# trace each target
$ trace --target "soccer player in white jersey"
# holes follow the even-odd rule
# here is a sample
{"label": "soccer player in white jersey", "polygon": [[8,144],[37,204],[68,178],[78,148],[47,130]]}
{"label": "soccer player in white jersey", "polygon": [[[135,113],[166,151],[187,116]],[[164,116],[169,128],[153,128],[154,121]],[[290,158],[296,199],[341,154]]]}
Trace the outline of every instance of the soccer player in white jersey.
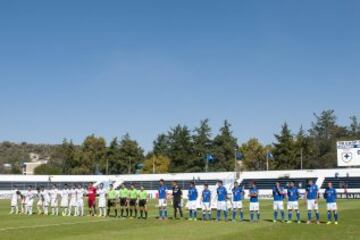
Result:
{"label": "soccer player in white jersey", "polygon": [[42,186],[40,192],[41,197],[42,199],[43,207],[43,211],[44,215],[48,215],[49,213],[49,208],[50,200],[49,191],[47,190]]}
{"label": "soccer player in white jersey", "polygon": [[37,198],[37,205],[36,203],[37,209],[37,214],[39,215],[43,214],[43,203],[41,195],[41,191],[40,188],[37,188],[36,196]]}
{"label": "soccer player in white jersey", "polygon": [[56,185],[54,184],[52,187],[51,191],[50,189],[51,209],[51,213],[52,215],[56,215],[56,217],[59,213],[58,200],[59,190],[58,190]]}
{"label": "soccer player in white jersey", "polygon": [[69,198],[69,191],[67,183],[66,185],[65,183],[64,187],[65,188],[60,191],[61,198],[61,202],[60,204],[62,216],[66,216],[68,214]]}
{"label": "soccer player in white jersey", "polygon": [[76,190],[77,207],[78,209],[78,216],[84,216],[84,197],[85,191],[82,187],[81,184],[79,184],[77,189]]}
{"label": "soccer player in white jersey", "polygon": [[32,215],[33,211],[33,202],[35,195],[35,194],[32,189],[32,186],[29,186],[28,189],[25,194],[25,214],[30,215]]}
{"label": "soccer player in white jersey", "polygon": [[17,187],[15,185],[14,188],[11,193],[11,209],[10,214],[17,214],[19,213],[18,202],[19,199],[21,194]]}
{"label": "soccer player in white jersey", "polygon": [[99,217],[106,217],[106,196],[107,192],[104,188],[103,182],[102,184],[101,182],[99,189],[97,190],[97,194],[99,194],[99,200],[98,204],[99,208]]}
{"label": "soccer player in white jersey", "polygon": [[76,186],[74,185],[73,184],[72,189],[69,190],[69,199],[70,197],[69,207],[68,216],[71,216],[73,211],[75,216],[78,215],[76,192]]}

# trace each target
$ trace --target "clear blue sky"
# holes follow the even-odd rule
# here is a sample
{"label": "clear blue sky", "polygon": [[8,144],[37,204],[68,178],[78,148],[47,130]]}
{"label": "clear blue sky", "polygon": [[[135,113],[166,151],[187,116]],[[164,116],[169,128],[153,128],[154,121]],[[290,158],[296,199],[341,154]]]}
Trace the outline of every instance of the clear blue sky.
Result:
{"label": "clear blue sky", "polygon": [[296,130],[302,125],[307,129],[313,119],[313,113],[326,109],[335,109],[341,124],[348,124],[350,115],[360,115],[360,1],[312,1],[267,1],[242,0],[232,1],[189,0],[185,1],[97,1],[11,1],[0,1],[0,140],[21,141],[40,143],[59,143],[64,137],[72,139],[78,144],[86,136],[92,133],[103,136],[109,141],[112,137],[130,133],[147,151],[151,148],[153,139],[160,133],[179,123],[195,127],[201,119],[209,118],[215,134],[225,118],[229,120],[240,143],[252,137],[257,137],[264,143],[271,143],[283,122],[287,121],[292,129]]}

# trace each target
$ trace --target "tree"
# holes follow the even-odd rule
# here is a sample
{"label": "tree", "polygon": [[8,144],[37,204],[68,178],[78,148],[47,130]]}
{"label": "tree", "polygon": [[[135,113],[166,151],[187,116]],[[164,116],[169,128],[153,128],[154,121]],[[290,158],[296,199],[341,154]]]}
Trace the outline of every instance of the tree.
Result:
{"label": "tree", "polygon": [[243,156],[242,164],[246,170],[261,170],[265,169],[266,163],[266,156],[267,152],[270,152],[269,145],[268,147],[264,147],[256,138],[252,138],[247,142],[241,145],[240,149],[239,149]]}
{"label": "tree", "polygon": [[193,166],[194,159],[193,143],[191,138],[190,131],[187,126],[178,125],[171,129],[168,134],[169,142],[169,153],[168,155],[171,160],[170,168],[172,172],[189,172],[189,167]]}
{"label": "tree", "polygon": [[223,126],[220,129],[219,134],[214,138],[213,143],[213,154],[215,158],[214,163],[209,165],[209,169],[212,171],[234,171],[234,160],[235,150],[237,147],[237,140],[232,134],[231,125],[226,119]]}
{"label": "tree", "polygon": [[205,159],[207,155],[207,154],[211,154],[212,150],[212,142],[210,138],[211,136],[211,129],[208,123],[209,121],[210,120],[206,119],[202,121],[201,121],[199,127],[195,128],[194,132],[196,133],[192,136],[193,141],[194,153],[194,161],[192,162],[192,166],[189,166],[189,171],[194,172],[199,172],[204,170],[205,166]]}
{"label": "tree", "polygon": [[313,140],[314,145],[313,162],[309,165],[313,168],[328,168],[335,167],[337,163],[336,148],[336,141],[343,138],[346,138],[347,134],[347,131],[345,127],[338,126],[336,122],[336,117],[333,110],[327,110],[320,113],[320,115],[314,114],[316,121],[312,123],[312,128],[309,130],[310,136]]}
{"label": "tree", "polygon": [[61,174],[61,168],[56,167],[48,164],[43,164],[39,166],[37,166],[34,170],[34,174],[37,175],[57,175]]}
{"label": "tree", "polygon": [[360,124],[356,116],[352,116],[350,117],[351,123],[349,130],[350,137],[356,138],[360,138]]}
{"label": "tree", "polygon": [[136,164],[143,163],[144,159],[144,152],[143,150],[136,141],[131,139],[129,134],[125,134],[122,138],[119,145],[117,164],[116,163],[118,173],[135,173],[135,170]]}
{"label": "tree", "polygon": [[161,134],[159,135],[158,135],[157,139],[153,141],[153,153],[157,155],[168,155],[169,153],[169,147],[170,149],[169,142],[169,137],[165,134]]}
{"label": "tree", "polygon": [[297,165],[296,158],[296,149],[295,142],[287,123],[285,122],[282,126],[282,128],[280,134],[275,134],[275,137],[277,141],[274,145],[273,154],[274,158],[273,163],[275,169],[295,169]]}
{"label": "tree", "polygon": [[144,167],[142,171],[144,173],[167,173],[169,172],[170,162],[171,162],[169,157],[163,155],[159,155],[151,154],[144,162]]}

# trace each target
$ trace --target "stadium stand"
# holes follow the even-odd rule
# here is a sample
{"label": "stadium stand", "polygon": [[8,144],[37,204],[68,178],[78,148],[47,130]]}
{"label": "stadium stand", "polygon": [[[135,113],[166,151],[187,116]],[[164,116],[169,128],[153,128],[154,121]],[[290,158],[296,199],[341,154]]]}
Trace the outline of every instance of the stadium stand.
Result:
{"label": "stadium stand", "polygon": [[292,181],[294,181],[296,186],[300,189],[304,189],[307,184],[307,181],[311,179],[312,180],[315,182],[317,181],[317,178],[281,178],[275,179],[277,178],[274,178],[270,179],[255,179],[257,180],[251,179],[243,179],[243,181],[241,183],[242,187],[243,185],[245,189],[249,189],[252,182],[256,180],[256,184],[257,188],[262,189],[272,189],[277,181],[278,181],[284,186],[288,183]]}
{"label": "stadium stand", "polygon": [[322,185],[322,188],[326,188],[328,182],[332,182],[334,187],[338,189],[352,189],[359,188],[360,190],[360,177],[326,177]]}

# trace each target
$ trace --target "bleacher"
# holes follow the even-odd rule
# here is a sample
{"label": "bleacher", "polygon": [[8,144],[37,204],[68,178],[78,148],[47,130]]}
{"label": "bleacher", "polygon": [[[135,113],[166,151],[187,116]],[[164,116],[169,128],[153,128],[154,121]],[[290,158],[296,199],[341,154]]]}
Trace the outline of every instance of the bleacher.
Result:
{"label": "bleacher", "polygon": [[307,181],[311,179],[315,182],[316,182],[317,178],[265,178],[260,179],[243,179],[243,181],[239,184],[242,186],[246,189],[250,188],[252,182],[255,181],[258,189],[272,189],[277,181],[279,181],[283,187],[284,186],[291,181],[295,181],[295,186],[301,189],[306,187],[305,186],[307,185]]}
{"label": "bleacher", "polygon": [[349,189],[360,188],[360,177],[326,177],[322,185],[322,188],[326,188],[328,184],[328,182],[332,182],[334,187],[338,189]]}
{"label": "bleacher", "polygon": [[[159,187],[159,181],[157,180],[155,181],[127,181],[123,182],[127,187],[133,184],[137,187],[143,186],[145,190],[151,190],[158,189]],[[194,181],[196,185],[203,185],[206,183],[210,185],[215,185],[217,181],[217,179],[205,180],[198,180],[189,179],[185,180],[181,180],[177,181],[179,185],[182,189],[187,189],[189,186],[191,181]],[[167,188],[171,188],[172,186],[172,181],[165,181],[164,184]]]}

